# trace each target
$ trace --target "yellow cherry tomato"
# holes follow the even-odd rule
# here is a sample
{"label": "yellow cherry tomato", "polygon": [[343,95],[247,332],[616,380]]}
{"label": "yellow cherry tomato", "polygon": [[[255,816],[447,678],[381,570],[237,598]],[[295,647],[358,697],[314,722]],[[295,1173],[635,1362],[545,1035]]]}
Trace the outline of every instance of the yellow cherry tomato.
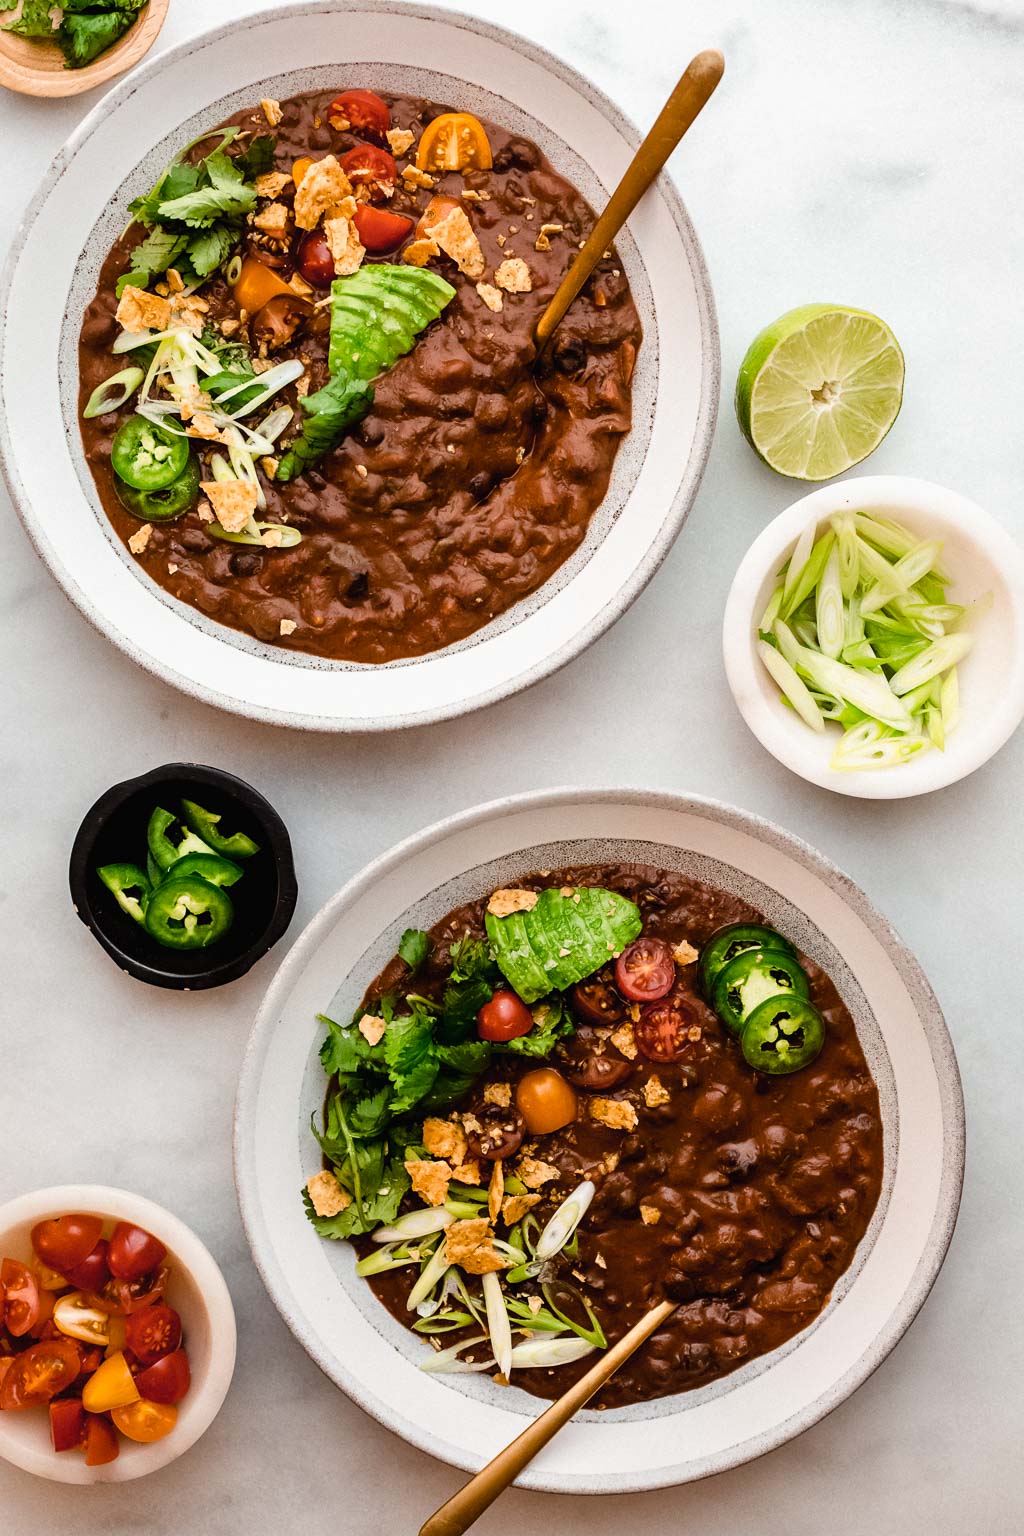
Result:
{"label": "yellow cherry tomato", "polygon": [[293,183],[297,189],[310,167],[315,161],[311,157],[299,157],[292,165],[291,172]]}
{"label": "yellow cherry tomato", "polygon": [[86,1292],[76,1291],[61,1297],[56,1301],[53,1314],[53,1321],[58,1330],[66,1336],[80,1340],[94,1346],[106,1346],[109,1342],[109,1317],[93,1304]]}
{"label": "yellow cherry tomato", "polygon": [[516,1105],[524,1120],[528,1133],[532,1135],[548,1134],[561,1128],[577,1117],[577,1100],[575,1092],[560,1072],[552,1068],[540,1068],[526,1073],[520,1081],[516,1091]]}
{"label": "yellow cherry tomato", "polygon": [[467,113],[445,113],[434,119],[426,128],[419,142],[416,163],[420,171],[437,172],[491,169],[493,163],[491,150],[484,127],[475,116]]}
{"label": "yellow cherry tomato", "polygon": [[140,1399],[127,1405],[114,1408],[112,1414],[113,1423],[127,1438],[140,1443],[150,1443],[162,1439],[175,1428],[178,1412],[177,1407],[171,1404],[162,1404]]}
{"label": "yellow cherry tomato", "polygon": [[125,1349],[127,1340],[126,1318],[112,1314],[108,1320],[108,1342],[105,1353],[109,1357]]}
{"label": "yellow cherry tomato", "polygon": [[240,273],[233,290],[235,300],[240,310],[244,310],[250,315],[254,315],[274,297],[286,295],[294,299],[295,294],[275,271],[252,256],[246,256],[243,260]]}
{"label": "yellow cherry tomato", "polygon": [[85,1383],[82,1394],[83,1407],[89,1413],[101,1413],[139,1401],[140,1396],[123,1353],[119,1352],[103,1361]]}
{"label": "yellow cherry tomato", "polygon": [[65,1289],[68,1284],[67,1279],[59,1272],[51,1268],[40,1260],[35,1263],[35,1271],[40,1288],[46,1291],[58,1292]]}

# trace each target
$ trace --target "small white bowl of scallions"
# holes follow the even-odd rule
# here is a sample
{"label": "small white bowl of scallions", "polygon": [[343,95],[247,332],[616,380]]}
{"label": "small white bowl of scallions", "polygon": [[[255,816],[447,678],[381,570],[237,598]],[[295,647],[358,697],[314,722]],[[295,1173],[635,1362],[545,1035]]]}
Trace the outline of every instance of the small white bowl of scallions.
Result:
{"label": "small white bowl of scallions", "polygon": [[791,770],[820,787],[860,798],[894,799],[926,793],[954,783],[982,765],[1004,744],[1024,717],[1024,555],[1005,529],[980,507],[952,490],[911,477],[865,476],[838,481],[809,494],[780,514],[753,543],[737,571],[726,606],[722,641],[728,682],[742,716],[762,745]]}

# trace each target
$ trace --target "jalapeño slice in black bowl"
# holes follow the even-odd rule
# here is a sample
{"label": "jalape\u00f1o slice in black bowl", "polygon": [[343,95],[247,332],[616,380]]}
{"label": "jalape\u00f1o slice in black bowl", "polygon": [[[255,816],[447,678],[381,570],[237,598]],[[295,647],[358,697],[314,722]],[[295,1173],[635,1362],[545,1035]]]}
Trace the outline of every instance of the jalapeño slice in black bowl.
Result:
{"label": "jalape\u00f1o slice in black bowl", "polygon": [[756,1070],[772,1075],[783,1075],[793,1073],[809,1065],[817,1058],[824,1044],[825,1026],[822,1016],[807,997],[793,993],[782,993],[761,1003],[748,1017],[743,1027],[740,1043],[744,1059]]}
{"label": "jalape\u00f1o slice in black bowl", "polygon": [[705,996],[710,999],[716,979],[721,971],[740,954],[750,949],[779,950],[795,958],[796,952],[794,946],[778,932],[764,925],[736,923],[724,926],[712,934],[701,949],[698,965],[699,976]]}
{"label": "jalape\u00f1o slice in black bowl", "polygon": [[779,993],[792,993],[807,997],[810,989],[806,975],[795,957],[781,950],[747,949],[735,957],[718,975],[713,987],[712,1002],[716,1014],[734,1034],[739,1034],[745,1021],[761,1003]]}

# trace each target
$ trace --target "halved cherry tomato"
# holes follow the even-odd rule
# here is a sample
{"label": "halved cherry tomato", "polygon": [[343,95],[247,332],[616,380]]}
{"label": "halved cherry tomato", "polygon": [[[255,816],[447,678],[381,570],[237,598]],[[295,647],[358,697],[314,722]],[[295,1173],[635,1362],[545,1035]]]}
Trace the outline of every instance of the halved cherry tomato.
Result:
{"label": "halved cherry tomato", "polygon": [[137,1280],[112,1279],[98,1296],[90,1292],[98,1306],[113,1316],[126,1317],[155,1304],[163,1295],[169,1276],[169,1269],[164,1265],[155,1275],[146,1275]]}
{"label": "halved cherry tomato", "polygon": [[315,163],[312,157],[301,156],[293,162],[291,169],[291,173],[293,184],[297,189],[311,165]]}
{"label": "halved cherry tomato", "polygon": [[91,1345],[105,1347],[109,1341],[109,1319],[107,1314],[94,1305],[92,1297],[86,1292],[79,1290],[60,1297],[56,1302],[53,1315],[56,1327],[65,1336],[77,1339]]}
{"label": "halved cherry tomato", "polygon": [[[34,1268],[38,1283],[41,1289],[48,1291],[58,1292],[66,1289],[68,1284],[67,1277],[44,1263],[37,1261]],[[0,1315],[2,1315],[2,1306],[0,1306]]]}
{"label": "halved cherry tomato", "polygon": [[368,133],[383,140],[390,126],[390,112],[385,102],[375,93],[355,87],[342,93],[328,106],[327,119],[332,127],[339,131],[351,130],[358,133]]}
{"label": "halved cherry tomato", "polygon": [[150,1365],[156,1360],[177,1350],[180,1344],[182,1333],[180,1316],[172,1307],[161,1303],[147,1308],[128,1317],[126,1325],[127,1346],[144,1366]]}
{"label": "halved cherry tomato", "polygon": [[152,1443],[165,1437],[174,1429],[177,1419],[177,1408],[171,1404],[166,1404],[141,1400],[127,1406],[115,1408],[112,1413],[113,1423],[127,1438],[140,1443]]}
{"label": "halved cherry tomato", "polygon": [[502,1042],[526,1035],[533,1028],[534,1020],[530,1010],[512,990],[501,989],[494,992],[490,1000],[479,1009],[477,1016],[477,1034],[483,1040]]}
{"label": "halved cherry tomato", "polygon": [[324,234],[319,230],[313,230],[304,236],[297,249],[295,258],[296,266],[301,276],[314,287],[324,289],[330,287],[336,275],[334,258]]}
{"label": "halved cherry tomato", "polygon": [[516,1105],[523,1117],[528,1133],[535,1135],[548,1134],[561,1128],[576,1118],[578,1106],[576,1094],[563,1076],[556,1069],[547,1067],[536,1069],[525,1074],[518,1084],[516,1092]]}
{"label": "halved cherry tomato", "polygon": [[115,1460],[119,1454],[119,1445],[116,1433],[110,1422],[103,1416],[87,1413],[85,1428],[85,1464],[90,1467],[106,1464]]}
{"label": "halved cherry tomato", "polygon": [[361,144],[343,154],[340,162],[342,169],[354,185],[364,185],[373,201],[381,201],[393,192],[397,174],[396,162],[391,154],[376,146]]}
{"label": "halved cherry tomato", "polygon": [[415,229],[416,238],[429,238],[433,228],[455,209],[461,206],[458,199],[444,194],[439,194],[432,196],[418,222]]}
{"label": "halved cherry tomato", "polygon": [[617,988],[627,999],[643,1002],[658,1000],[667,995],[674,985],[676,971],[673,953],[668,943],[654,937],[642,936],[626,946],[615,962],[615,979]]}
{"label": "halved cherry tomato", "polygon": [[29,1336],[35,1340],[51,1338],[57,1336],[57,1330],[53,1327],[52,1322],[56,1300],[56,1293],[42,1289],[39,1293],[39,1308],[38,1313],[29,1331]]}
{"label": "halved cherry tomato", "polygon": [[646,1058],[655,1062],[666,1063],[680,1060],[692,1050],[692,1043],[689,1039],[689,1028],[702,1023],[697,1011],[697,1005],[690,1003],[683,997],[648,1003],[641,1011],[640,1020],[635,1024],[634,1034],[637,1047]]}
{"label": "halved cherry tomato", "polygon": [[81,1263],[66,1272],[67,1281],[80,1290],[97,1291],[101,1290],[110,1278],[107,1260],[108,1244],[106,1240],[101,1238],[94,1248]]}
{"label": "halved cherry tomato", "polygon": [[493,163],[491,149],[485,130],[479,120],[469,113],[446,113],[435,118],[426,128],[419,142],[416,163],[420,170],[429,172],[462,171],[469,169],[489,170]]}
{"label": "halved cherry tomato", "polygon": [[574,1013],[586,1023],[613,1025],[621,1021],[625,1012],[622,1000],[610,984],[593,976],[590,980],[577,984],[572,991],[572,1006]]}
{"label": "halved cherry tomato", "polygon": [[272,269],[250,255],[243,260],[240,274],[233,290],[235,300],[239,308],[253,314],[259,310],[272,298],[280,294],[292,294],[287,285]]}
{"label": "halved cherry tomato", "polygon": [[371,254],[380,254],[397,249],[413,231],[413,220],[385,209],[359,204],[353,217],[353,223],[363,247]]}
{"label": "halved cherry tomato", "polygon": [[119,1279],[136,1280],[154,1270],[164,1262],[167,1249],[154,1235],[129,1222],[118,1222],[115,1226],[108,1248],[107,1263],[112,1275]]}
{"label": "halved cherry tomato", "polygon": [[104,1351],[98,1347],[85,1349],[82,1358],[81,1367],[77,1381],[81,1382],[98,1369],[104,1358]]}
{"label": "halved cherry tomato", "polygon": [[6,1371],[0,1384],[0,1409],[9,1410],[22,1409],[45,1403],[72,1384],[79,1373],[81,1356],[78,1346],[70,1340],[58,1339],[35,1344],[15,1357],[12,1364]]}
{"label": "halved cherry tomato", "polygon": [[83,1404],[89,1413],[103,1413],[136,1401],[140,1395],[123,1353],[118,1353],[104,1360],[84,1385],[82,1395]]}
{"label": "halved cherry tomato", "polygon": [[33,1227],[31,1234],[32,1245],[38,1257],[50,1267],[63,1273],[81,1263],[97,1244],[102,1232],[102,1219],[91,1215],[71,1214],[44,1221]]}
{"label": "halved cherry tomato", "polygon": [[34,1274],[17,1259],[4,1258],[0,1267],[0,1282],[3,1286],[5,1295],[4,1320],[8,1332],[15,1337],[21,1337],[28,1333],[42,1316],[43,1306],[39,1284]]}
{"label": "halved cherry tomato", "polygon": [[77,1448],[82,1444],[85,1427],[84,1411],[80,1399],[69,1398],[50,1402],[49,1407],[50,1431],[54,1451],[58,1453]]}
{"label": "halved cherry tomato", "polygon": [[190,1384],[190,1368],[186,1351],[179,1348],[157,1360],[135,1376],[136,1384],[143,1398],[152,1402],[174,1404],[182,1400],[187,1394]]}
{"label": "halved cherry tomato", "polygon": [[2,1390],[3,1382],[7,1374],[14,1364],[16,1356],[11,1355],[0,1355],[0,1395],[2,1395]]}

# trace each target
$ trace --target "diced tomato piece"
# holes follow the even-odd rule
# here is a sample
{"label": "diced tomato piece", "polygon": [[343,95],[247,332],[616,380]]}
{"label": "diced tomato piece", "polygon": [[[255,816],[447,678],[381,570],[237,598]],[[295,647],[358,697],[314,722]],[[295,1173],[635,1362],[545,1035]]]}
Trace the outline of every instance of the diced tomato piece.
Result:
{"label": "diced tomato piece", "polygon": [[3,1286],[5,1295],[4,1323],[9,1333],[15,1337],[22,1337],[31,1331],[42,1314],[41,1291],[35,1275],[20,1261],[5,1257],[0,1265],[0,1282]]}
{"label": "diced tomato piece", "polygon": [[108,1242],[101,1238],[84,1260],[66,1273],[67,1280],[77,1289],[94,1292],[102,1289],[111,1277],[107,1262]]}
{"label": "diced tomato piece", "polygon": [[413,221],[407,217],[393,213],[388,210],[363,204],[356,208],[353,221],[361,242],[369,254],[378,254],[393,251],[405,241],[413,230]]}
{"label": "diced tomato piece", "polygon": [[366,188],[372,200],[376,202],[391,195],[394,189],[397,173],[396,163],[392,155],[386,151],[375,146],[362,144],[345,153],[340,162],[342,168],[352,183]]}
{"label": "diced tomato piece", "polygon": [[79,1447],[83,1441],[85,1429],[85,1413],[80,1399],[68,1398],[52,1401],[49,1405],[50,1431],[54,1451],[58,1453]]}
{"label": "diced tomato piece", "polygon": [[80,1371],[81,1355],[77,1344],[67,1338],[36,1343],[13,1358],[12,1364],[6,1369],[0,1382],[0,1410],[18,1410],[47,1403],[74,1382]]}
{"label": "diced tomato piece", "polygon": [[87,1413],[85,1427],[85,1457],[86,1465],[92,1467],[106,1464],[115,1460],[119,1454],[119,1446],[116,1432],[108,1419],[97,1414]]}
{"label": "diced tomato piece", "polygon": [[102,1218],[90,1215],[69,1214],[38,1223],[31,1231],[32,1245],[39,1258],[50,1267],[64,1273],[81,1263],[97,1244],[102,1232]]}

